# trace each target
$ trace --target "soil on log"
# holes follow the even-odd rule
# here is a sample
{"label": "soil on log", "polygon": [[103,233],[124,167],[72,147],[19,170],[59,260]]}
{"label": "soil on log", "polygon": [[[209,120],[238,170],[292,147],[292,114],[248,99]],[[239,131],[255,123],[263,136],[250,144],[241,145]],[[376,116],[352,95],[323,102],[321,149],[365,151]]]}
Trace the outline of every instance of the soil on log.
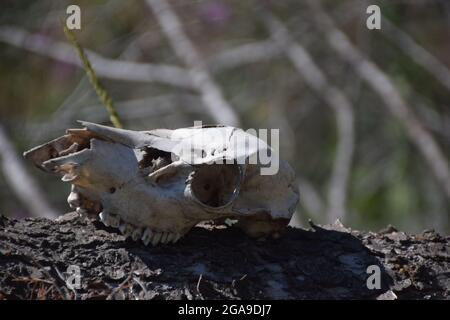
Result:
{"label": "soil on log", "polygon": [[[311,224],[311,230],[289,228],[281,238],[262,242],[253,240],[234,228],[196,227],[177,244],[148,247],[125,238],[115,230],[104,226],[98,222],[80,218],[74,213],[68,213],[56,221],[35,218],[16,221],[0,216],[0,299],[450,299],[450,236],[444,237],[431,230],[418,235],[408,235],[391,227],[378,233],[366,233],[347,229],[338,223],[322,227]],[[378,284],[375,278],[367,279],[379,269],[380,273],[379,288],[368,289]]]}

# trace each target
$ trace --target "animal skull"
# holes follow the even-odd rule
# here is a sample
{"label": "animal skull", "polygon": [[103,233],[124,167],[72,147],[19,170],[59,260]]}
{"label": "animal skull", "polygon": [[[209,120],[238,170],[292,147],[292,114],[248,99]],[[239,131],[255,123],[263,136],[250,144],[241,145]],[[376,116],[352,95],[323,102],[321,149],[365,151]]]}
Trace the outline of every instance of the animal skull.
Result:
{"label": "animal skull", "polygon": [[[105,225],[117,228],[126,236],[136,240],[141,239],[146,244],[153,244],[175,242],[199,222],[210,220],[221,221],[228,219],[238,220],[235,225],[254,237],[276,236],[288,224],[299,200],[293,169],[285,162],[281,162],[277,175],[260,175],[261,164],[249,164],[244,161],[263,149],[272,150],[263,141],[237,128],[218,126],[193,127],[174,130],[160,129],[149,131],[135,131],[112,128],[82,121],[83,129],[68,129],[65,135],[28,151],[23,155],[41,169],[61,175],[63,181],[71,183],[72,187],[67,203],[81,215],[97,214]],[[246,141],[245,148],[238,141]]]}

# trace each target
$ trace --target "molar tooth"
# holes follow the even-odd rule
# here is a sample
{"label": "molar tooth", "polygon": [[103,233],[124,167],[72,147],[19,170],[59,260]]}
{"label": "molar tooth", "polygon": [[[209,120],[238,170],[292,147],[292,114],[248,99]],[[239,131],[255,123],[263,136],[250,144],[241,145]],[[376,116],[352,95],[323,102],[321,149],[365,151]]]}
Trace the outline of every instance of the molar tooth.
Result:
{"label": "molar tooth", "polygon": [[181,234],[180,233],[176,233],[172,241],[172,243],[176,243],[181,237]]}
{"label": "molar tooth", "polygon": [[150,240],[147,236],[144,240],[143,238],[142,241],[146,247],[148,245],[151,239]]}
{"label": "molar tooth", "polygon": [[141,239],[142,239],[142,240],[145,245],[149,245],[147,244],[152,240],[153,234],[153,233],[150,228],[146,228],[144,231],[144,232]]}
{"label": "molar tooth", "polygon": [[152,238],[154,233],[153,232],[150,228],[147,227],[144,232],[143,236],[145,236],[151,239]]}
{"label": "molar tooth", "polygon": [[172,242],[176,235],[175,233],[168,233],[168,235],[165,243],[169,243]]}
{"label": "molar tooth", "polygon": [[141,239],[145,245],[147,245],[146,241],[147,243],[149,239],[148,237],[147,230],[148,229],[144,229],[144,231],[142,235],[141,234]]}
{"label": "molar tooth", "polygon": [[110,226],[110,214],[106,212],[102,211],[103,212],[100,212],[99,216],[101,221],[102,221],[104,225],[109,226]]}
{"label": "molar tooth", "polygon": [[167,242],[168,237],[169,233],[167,232],[166,232],[162,233],[162,235],[160,241],[162,244],[166,244]]}
{"label": "molar tooth", "polygon": [[118,215],[107,213],[109,212],[102,211],[99,215],[101,220],[105,226],[109,227],[118,228],[120,224],[120,219]]}
{"label": "molar tooth", "polygon": [[119,229],[122,234],[126,234],[125,233],[127,227],[127,224],[126,223],[122,223],[119,225]]}
{"label": "molar tooth", "polygon": [[112,215],[111,213],[110,218],[110,226],[116,228],[118,228],[120,225],[120,220],[119,216],[115,215]]}
{"label": "molar tooth", "polygon": [[155,246],[158,244],[162,236],[162,233],[155,233],[152,240],[152,245]]}
{"label": "molar tooth", "polygon": [[124,232],[124,236],[126,237],[130,237],[132,234],[135,228],[131,225],[130,224],[126,224],[126,227]]}
{"label": "molar tooth", "polygon": [[69,205],[72,209],[76,209],[76,208],[81,206],[81,201],[80,197],[78,193],[72,191],[69,195],[67,199],[67,201]]}
{"label": "molar tooth", "polygon": [[77,206],[76,211],[80,217],[86,217],[87,215],[87,211],[84,209],[80,207],[78,207]]}
{"label": "molar tooth", "polygon": [[140,228],[135,228],[131,235],[132,239],[135,241],[136,241],[141,238],[142,233],[142,229]]}

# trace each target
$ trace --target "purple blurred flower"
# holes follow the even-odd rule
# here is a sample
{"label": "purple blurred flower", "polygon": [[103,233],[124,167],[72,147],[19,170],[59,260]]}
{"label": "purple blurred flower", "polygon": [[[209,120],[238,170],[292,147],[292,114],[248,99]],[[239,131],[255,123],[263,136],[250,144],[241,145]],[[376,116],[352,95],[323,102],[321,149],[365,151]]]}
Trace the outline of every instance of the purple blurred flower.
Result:
{"label": "purple blurred flower", "polygon": [[41,47],[45,47],[49,45],[51,42],[48,37],[48,36],[42,33],[38,33],[30,37],[26,38],[26,44],[33,46]]}
{"label": "purple blurred flower", "polygon": [[51,75],[52,81],[54,81],[58,83],[62,82],[66,82],[71,79],[72,79],[75,73],[75,67],[66,63],[62,62],[55,62],[52,67],[51,70]]}
{"label": "purple blurred flower", "polygon": [[212,26],[222,27],[228,23],[230,19],[231,13],[230,7],[221,1],[216,0],[214,1],[209,1],[201,6],[201,15],[204,20],[209,24],[214,25]]}

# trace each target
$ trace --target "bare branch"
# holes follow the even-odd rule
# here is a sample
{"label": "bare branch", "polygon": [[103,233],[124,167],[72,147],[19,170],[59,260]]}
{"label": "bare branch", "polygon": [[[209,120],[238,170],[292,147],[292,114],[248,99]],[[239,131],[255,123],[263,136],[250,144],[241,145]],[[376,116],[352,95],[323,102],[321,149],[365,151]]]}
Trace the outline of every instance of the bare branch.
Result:
{"label": "bare branch", "polygon": [[[112,59],[106,58],[90,50],[85,50],[89,58],[99,77],[108,78],[114,80],[142,82],[146,83],[151,82],[155,82],[193,90],[194,86],[187,71],[180,67],[160,64],[140,63],[116,59]],[[47,36],[43,35],[33,34],[21,28],[13,26],[0,26],[0,41],[58,61],[79,67],[83,67],[69,45],[63,42],[59,42]],[[207,66],[213,74],[223,70],[237,67],[248,64],[266,61],[280,56],[281,51],[273,41],[269,40],[262,41],[245,44],[231,49],[225,50],[207,60]]]}
{"label": "bare branch", "polygon": [[43,195],[34,179],[28,174],[21,158],[17,154],[1,123],[0,126],[0,155],[3,174],[5,178],[18,198],[22,201],[23,205],[28,208],[29,212],[34,216],[39,217],[56,218],[58,215],[54,209],[52,208]]}
{"label": "bare branch", "polygon": [[[106,58],[89,50],[85,50],[87,55],[98,75],[102,77],[117,80],[128,81],[151,82],[156,82],[193,89],[189,74],[181,68],[175,66],[161,65],[155,65],[147,63],[139,63]],[[77,66],[82,67],[81,63],[69,44],[52,40],[51,38],[43,35],[32,34],[18,27],[6,26],[0,26],[0,41],[41,55],[49,57],[58,61]]]}
{"label": "bare branch", "polygon": [[353,45],[345,34],[340,30],[336,26],[330,17],[322,9],[317,1],[309,0],[308,2],[313,9],[317,17],[316,21],[324,29],[328,43],[340,56],[344,60],[352,66],[360,77],[376,92],[380,95],[389,111],[405,126],[407,134],[411,140],[417,147],[432,170],[437,180],[442,186],[447,197],[450,198],[450,173],[447,161],[439,146],[428,131],[423,127],[418,119],[408,106],[388,76],[376,65],[366,57]]}
{"label": "bare branch", "polygon": [[383,16],[383,25],[382,30],[384,35],[393,43],[400,48],[403,52],[411,57],[411,59],[421,66],[426,70],[445,86],[450,91],[450,72],[449,68],[416,42],[413,38],[394,24],[387,18]]}
{"label": "bare branch", "polygon": [[150,6],[153,11],[172,47],[177,55],[185,64],[189,69],[189,74],[194,85],[201,94],[205,106],[210,114],[217,122],[235,126],[239,126],[239,120],[238,116],[223,96],[221,90],[209,74],[205,65],[201,57],[184,31],[180,20],[169,4],[166,0],[146,0],[146,3]]}
{"label": "bare branch", "polygon": [[333,169],[329,184],[327,216],[332,221],[345,218],[348,183],[353,156],[354,144],[354,122],[353,107],[351,103],[344,93],[328,81],[325,75],[313,60],[311,56],[303,46],[293,40],[288,31],[281,21],[266,11],[262,11],[263,20],[272,37],[284,51],[295,67],[303,77],[307,85],[333,109],[335,113],[339,138],[337,148]]}
{"label": "bare branch", "polygon": [[211,72],[217,72],[222,70],[241,66],[242,65],[259,62],[263,62],[278,57],[282,54],[282,50],[271,40],[265,40],[241,45],[231,49],[225,50],[210,59],[207,63]]}
{"label": "bare branch", "polygon": [[423,123],[426,128],[437,135],[443,138],[443,142],[445,142],[448,146],[450,143],[450,116],[440,114],[427,103],[423,96],[422,96],[416,92],[412,93],[412,98],[414,99],[417,112],[418,116],[423,119]]}

